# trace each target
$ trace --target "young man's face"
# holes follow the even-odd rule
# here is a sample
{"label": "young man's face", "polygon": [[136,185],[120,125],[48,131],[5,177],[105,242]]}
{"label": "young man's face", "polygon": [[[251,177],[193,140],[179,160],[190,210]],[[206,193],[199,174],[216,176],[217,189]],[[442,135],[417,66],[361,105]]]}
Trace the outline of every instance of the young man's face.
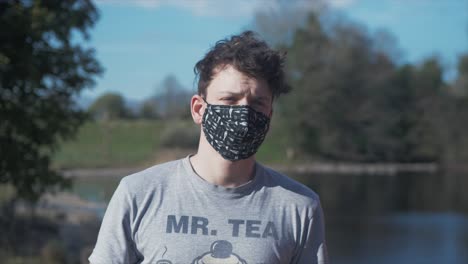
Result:
{"label": "young man's face", "polygon": [[[209,145],[221,155],[224,159],[231,161],[236,161],[252,157],[256,152],[262,143],[269,129],[269,125],[272,114],[272,94],[265,80],[252,78],[240,72],[231,66],[226,66],[218,70],[214,75],[210,83],[205,92],[205,98],[197,94],[191,97],[191,112],[193,119],[196,124],[201,125],[201,136],[200,145],[204,146]],[[243,105],[247,105],[256,110],[256,113],[245,107],[220,107],[216,105],[238,106]],[[205,101],[212,106],[208,106]]]}
{"label": "young man's face", "polygon": [[272,115],[272,94],[265,80],[262,79],[258,80],[252,78],[240,72],[231,66],[226,66],[216,73],[206,91],[206,100],[209,104],[230,105],[248,105],[255,109],[255,110],[263,113],[269,117]]}

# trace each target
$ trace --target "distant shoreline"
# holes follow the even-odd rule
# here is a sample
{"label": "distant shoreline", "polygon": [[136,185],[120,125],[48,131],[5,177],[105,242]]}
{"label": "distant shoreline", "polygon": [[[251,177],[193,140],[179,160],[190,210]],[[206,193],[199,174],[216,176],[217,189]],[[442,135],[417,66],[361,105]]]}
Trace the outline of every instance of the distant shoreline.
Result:
{"label": "distant shoreline", "polygon": [[[313,162],[309,163],[284,165],[266,165],[279,171],[290,173],[296,173],[300,174],[304,173],[345,174],[366,174],[387,175],[391,175],[399,173],[411,172],[434,173],[440,171],[441,167],[438,163],[434,163],[351,163],[339,162],[335,163],[317,162]],[[76,177],[80,178],[85,177],[123,177],[142,170],[152,165],[148,166],[115,168],[87,168],[67,169],[61,170],[64,176],[68,178]],[[449,170],[463,171],[468,172],[468,165],[461,165],[450,167]]]}

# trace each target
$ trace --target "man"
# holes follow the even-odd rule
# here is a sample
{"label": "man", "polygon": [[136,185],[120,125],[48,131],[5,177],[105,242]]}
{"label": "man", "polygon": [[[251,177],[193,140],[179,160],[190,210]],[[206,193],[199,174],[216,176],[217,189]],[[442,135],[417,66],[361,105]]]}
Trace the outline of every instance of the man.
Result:
{"label": "man", "polygon": [[191,97],[191,112],[194,122],[202,127],[197,154],[182,159],[155,166],[122,179],[109,204],[101,226],[96,246],[89,259],[92,264],[123,263],[221,264],[242,263],[254,264],[297,263],[301,264],[328,263],[325,239],[322,209],[317,195],[305,186],[256,162],[254,155],[265,137],[273,111],[273,99],[289,90],[283,72],[284,56],[270,48],[251,31],[218,42],[194,68],[198,78],[198,94]]}

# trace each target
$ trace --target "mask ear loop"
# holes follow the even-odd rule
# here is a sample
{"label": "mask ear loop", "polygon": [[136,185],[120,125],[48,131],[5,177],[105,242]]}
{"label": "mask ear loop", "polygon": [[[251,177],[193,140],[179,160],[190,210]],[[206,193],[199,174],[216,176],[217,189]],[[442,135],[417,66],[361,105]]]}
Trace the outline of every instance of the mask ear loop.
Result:
{"label": "mask ear loop", "polygon": [[206,114],[208,110],[209,109],[207,109],[210,105],[203,96],[200,96],[205,103],[206,104],[205,109],[203,115],[203,119],[204,119]]}
{"label": "mask ear loop", "polygon": [[208,107],[210,105],[202,95],[201,97]]}

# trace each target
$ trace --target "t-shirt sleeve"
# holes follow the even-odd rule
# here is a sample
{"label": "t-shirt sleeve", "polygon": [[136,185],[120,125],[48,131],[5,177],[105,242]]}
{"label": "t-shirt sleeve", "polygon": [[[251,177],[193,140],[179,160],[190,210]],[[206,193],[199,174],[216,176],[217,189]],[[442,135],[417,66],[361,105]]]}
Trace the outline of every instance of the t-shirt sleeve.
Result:
{"label": "t-shirt sleeve", "polygon": [[318,204],[314,211],[313,215],[308,221],[305,234],[306,236],[302,244],[299,248],[299,251],[294,262],[298,264],[329,264],[326,242],[325,237],[325,228],[323,211],[319,201]]}
{"label": "t-shirt sleeve", "polygon": [[130,264],[137,263],[137,256],[135,248],[135,244],[132,238],[131,225],[131,201],[125,181],[125,179],[121,180],[108,205],[101,225],[96,244],[89,260],[91,264]]}

